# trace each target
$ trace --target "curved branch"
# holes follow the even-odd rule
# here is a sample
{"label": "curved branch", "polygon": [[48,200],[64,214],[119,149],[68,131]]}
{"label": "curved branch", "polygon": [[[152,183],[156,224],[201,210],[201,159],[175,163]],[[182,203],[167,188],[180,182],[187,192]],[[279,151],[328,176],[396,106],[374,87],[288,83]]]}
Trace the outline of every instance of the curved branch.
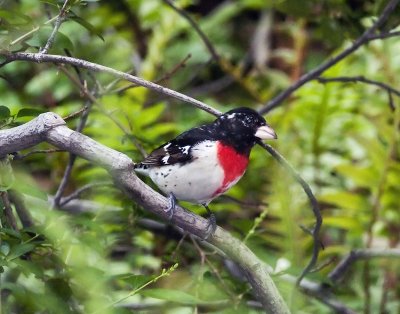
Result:
{"label": "curved branch", "polygon": [[[125,155],[101,144],[82,134],[69,129],[61,117],[53,113],[44,113],[24,125],[11,129],[0,131],[0,157],[20,149],[27,148],[44,141],[90,161],[108,170],[118,187],[130,198],[142,207],[165,220],[168,220],[169,216],[165,210],[168,206],[167,199],[153,190],[139,179],[134,172],[132,160]],[[218,227],[208,241],[221,250],[230,258],[238,264],[246,275],[264,309],[270,313],[290,313],[269,274],[267,265],[260,261],[252,251],[239,240],[235,238],[222,228]],[[177,205],[177,207],[171,220],[173,224],[201,238],[206,238],[208,224],[207,220]],[[23,141],[24,137],[29,137],[30,141]]]}
{"label": "curved branch", "polygon": [[315,226],[310,232],[313,238],[313,253],[311,258],[307,266],[303,270],[297,281],[298,286],[304,277],[313,269],[317,262],[318,257],[321,244],[319,237],[320,232],[322,224],[322,217],[318,202],[313,193],[309,185],[305,181],[292,167],[284,157],[277,152],[274,148],[269,145],[259,141],[258,144],[266,150],[283,166],[302,187],[308,198],[310,202],[312,210],[316,220]]}
{"label": "curved branch", "polygon": [[363,45],[374,39],[378,39],[383,38],[378,36],[374,36],[374,32],[381,26],[382,26],[392,12],[398,4],[400,0],[390,0],[379,17],[373,25],[368,29],[349,47],[337,55],[323,63],[319,66],[309,72],[305,74],[297,81],[292,85],[283,91],[267,103],[259,112],[264,114],[270,111],[278,106],[295,91],[301,87],[308,82],[314,79],[319,76],[328,69],[355,51]]}
{"label": "curved branch", "polygon": [[96,72],[106,72],[120,78],[155,91],[172,97],[191,104],[205,111],[217,116],[221,114],[219,111],[209,106],[204,103],[183,94],[162,86],[127,73],[122,72],[108,67],[80,59],[58,55],[44,54],[37,53],[17,52],[13,53],[8,51],[0,50],[0,55],[6,58],[3,64],[5,64],[14,61],[21,60],[30,61],[38,63],[45,62],[50,63],[74,65],[80,68],[84,68]]}
{"label": "curved branch", "polygon": [[394,248],[387,248],[385,249],[362,249],[354,250],[344,257],[336,267],[329,273],[328,277],[331,281],[334,284],[338,283],[347,273],[349,269],[356,261],[361,260],[368,260],[376,258],[400,258],[400,249]]}

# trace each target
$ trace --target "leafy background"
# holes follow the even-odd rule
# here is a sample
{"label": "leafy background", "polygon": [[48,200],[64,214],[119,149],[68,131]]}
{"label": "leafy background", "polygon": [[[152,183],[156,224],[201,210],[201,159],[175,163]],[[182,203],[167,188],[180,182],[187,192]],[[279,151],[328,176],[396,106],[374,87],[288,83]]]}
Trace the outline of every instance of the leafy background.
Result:
{"label": "leafy background", "polygon": [[[142,311],[148,313],[256,313],[261,311],[247,303],[254,299],[247,285],[229,274],[221,258],[213,251],[168,229],[156,229],[145,219],[158,220],[126,199],[111,183],[105,171],[78,158],[64,195],[93,182],[100,183],[82,196],[82,202],[91,201],[90,210],[78,213],[50,209],[46,197],[56,192],[68,160],[68,153],[31,154],[12,162],[14,181],[12,188],[23,195],[35,226],[13,230],[2,216],[0,252],[2,303],[4,313],[121,313]],[[160,0],[88,1],[74,0],[67,21],[62,24],[50,53],[70,55],[115,68],[161,84],[201,100],[222,111],[240,106],[259,107],[306,72],[345,47],[362,33],[380,11],[386,1],[265,1],[249,0],[227,1],[175,1],[176,5],[187,10],[206,34],[223,61],[219,64],[212,59],[203,42],[188,22]],[[279,140],[271,144],[279,150],[311,185],[323,209],[324,222],[322,240],[325,247],[319,258],[320,270],[308,277],[318,283],[329,284],[327,273],[352,249],[370,247],[395,247],[399,245],[400,224],[399,197],[400,193],[399,130],[400,113],[397,97],[393,96],[394,109],[389,106],[388,94],[377,87],[358,83],[320,83],[312,80],[266,117],[279,135]],[[211,203],[219,224],[241,238],[263,259],[278,270],[274,279],[294,313],[330,313],[329,309],[314,299],[296,292],[279,274],[286,273],[297,276],[309,260],[313,240],[299,226],[312,226],[313,218],[306,197],[298,184],[263,150],[255,147],[246,176],[227,195]],[[105,74],[81,71],[80,75],[97,95],[83,133],[104,144],[127,154],[135,161],[142,159],[139,146],[148,151],[190,127],[213,120],[209,114],[140,87],[125,88],[130,85]],[[14,62],[0,68],[0,124],[2,128],[16,126],[45,111],[54,111],[65,117],[90,103],[59,66]],[[341,285],[332,287],[335,297],[357,312],[374,313],[396,313],[400,308],[399,260],[375,259],[367,263],[358,261]],[[36,51],[46,43],[53,27],[49,20],[57,14],[62,1],[0,1],[0,48],[15,51]],[[400,68],[399,43],[397,37],[370,43],[326,72],[325,77],[361,75],[397,87]],[[259,64],[251,43],[262,21],[269,23],[267,47],[257,44],[268,56]],[[397,11],[388,21],[386,28],[397,26]],[[205,214],[198,206],[183,204],[198,213]],[[79,118],[68,120],[69,127],[76,128]],[[44,143],[34,149],[49,149]]]}

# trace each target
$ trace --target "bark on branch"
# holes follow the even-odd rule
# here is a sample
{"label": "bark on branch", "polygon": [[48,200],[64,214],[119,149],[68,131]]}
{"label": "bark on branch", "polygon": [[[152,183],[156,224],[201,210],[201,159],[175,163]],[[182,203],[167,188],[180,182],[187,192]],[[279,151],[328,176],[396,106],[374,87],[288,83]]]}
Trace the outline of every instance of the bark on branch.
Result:
{"label": "bark on branch", "polygon": [[[28,148],[44,141],[64,150],[77,155],[106,169],[113,178],[117,186],[125,192],[127,196],[144,208],[165,220],[168,220],[168,214],[165,210],[168,206],[167,199],[153,190],[139,179],[133,170],[133,162],[129,157],[103,145],[80,133],[69,129],[62,118],[54,113],[44,113],[27,123],[18,127],[0,131],[0,157],[19,150]],[[247,276],[250,283],[256,295],[268,313],[289,313],[287,306],[278,291],[268,272],[268,266],[258,259],[252,251],[239,240],[235,238],[222,228],[218,227],[214,235],[207,240],[218,248],[239,265]],[[207,220],[179,206],[175,210],[172,223],[199,237],[205,238],[208,224]]]}

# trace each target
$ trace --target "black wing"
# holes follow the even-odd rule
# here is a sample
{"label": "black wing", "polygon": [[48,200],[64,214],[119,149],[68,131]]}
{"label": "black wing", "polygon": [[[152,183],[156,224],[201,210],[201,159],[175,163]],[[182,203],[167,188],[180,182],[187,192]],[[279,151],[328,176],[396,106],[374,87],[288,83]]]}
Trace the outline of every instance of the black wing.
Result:
{"label": "black wing", "polygon": [[150,153],[138,166],[157,166],[170,165],[178,163],[184,163],[190,161],[192,158],[192,152],[191,154],[192,147],[201,142],[207,140],[213,140],[213,133],[210,129],[210,125],[206,125],[191,129],[183,133],[174,139],[162,145]]}
{"label": "black wing", "polygon": [[191,146],[181,146],[177,144],[175,140],[169,142],[156,149],[152,152],[140,163],[141,165],[154,166],[171,165],[171,164],[187,162],[187,161],[191,160]]}

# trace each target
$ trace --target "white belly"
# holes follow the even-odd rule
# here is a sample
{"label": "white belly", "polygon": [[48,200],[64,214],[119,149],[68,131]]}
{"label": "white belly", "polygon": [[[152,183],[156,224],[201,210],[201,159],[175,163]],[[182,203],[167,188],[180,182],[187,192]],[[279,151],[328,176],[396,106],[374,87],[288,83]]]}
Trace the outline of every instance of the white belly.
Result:
{"label": "white belly", "polygon": [[221,186],[224,178],[223,170],[217,159],[217,146],[215,142],[205,141],[192,148],[192,155],[195,161],[183,164],[177,164],[164,166],[158,169],[150,168],[148,173],[153,182],[166,194],[173,193],[178,200],[182,200],[200,204],[207,204],[216,196],[215,193]]}

